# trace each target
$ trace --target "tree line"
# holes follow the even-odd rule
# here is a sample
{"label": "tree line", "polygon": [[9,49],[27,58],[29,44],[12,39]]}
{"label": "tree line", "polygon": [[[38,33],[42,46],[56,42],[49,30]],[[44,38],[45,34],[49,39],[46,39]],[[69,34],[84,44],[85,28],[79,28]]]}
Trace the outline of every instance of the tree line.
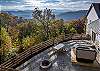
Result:
{"label": "tree line", "polygon": [[19,53],[20,53],[26,49],[31,47],[41,42],[45,41],[49,39],[54,38],[62,34],[77,33],[79,33],[80,34],[85,32],[85,20],[83,18],[76,20],[75,20],[68,22],[64,22],[64,20],[62,19],[57,19],[55,15],[52,11],[51,9],[47,9],[47,8],[43,10],[38,9],[40,8],[36,8],[33,10],[32,17],[33,15],[32,19],[25,19],[21,17],[16,16],[6,13],[0,13],[0,30],[1,28],[0,36],[0,40],[1,44],[0,49],[0,62],[1,60],[0,64],[6,61],[10,58],[13,57]]}

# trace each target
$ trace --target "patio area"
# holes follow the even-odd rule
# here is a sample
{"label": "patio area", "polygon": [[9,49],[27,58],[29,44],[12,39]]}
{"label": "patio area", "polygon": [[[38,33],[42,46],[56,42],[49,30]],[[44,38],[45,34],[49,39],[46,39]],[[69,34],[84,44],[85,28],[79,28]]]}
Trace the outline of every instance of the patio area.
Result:
{"label": "patio area", "polygon": [[54,52],[53,47],[55,46],[48,48],[50,49],[48,49],[33,57],[29,60],[24,63],[15,69],[17,69],[21,71],[43,71],[43,70],[40,69],[40,64],[41,60],[46,59],[50,60],[51,62],[52,60],[52,66],[48,69],[44,71],[48,71],[99,71],[100,69],[99,68],[95,68],[83,66],[81,66],[77,64],[72,64],[71,61],[71,48],[73,48],[77,43],[77,45],[88,46],[90,45],[89,41],[85,40],[70,40],[72,41],[64,42],[62,43],[66,46],[63,47],[67,50],[65,53],[62,53]]}

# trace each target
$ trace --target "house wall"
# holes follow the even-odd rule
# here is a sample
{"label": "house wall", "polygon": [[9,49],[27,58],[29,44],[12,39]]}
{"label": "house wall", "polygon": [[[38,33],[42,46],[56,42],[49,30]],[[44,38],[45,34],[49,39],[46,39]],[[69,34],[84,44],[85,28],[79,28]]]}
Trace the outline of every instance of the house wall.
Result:
{"label": "house wall", "polygon": [[100,65],[100,50],[97,54],[96,60],[97,60]]}
{"label": "house wall", "polygon": [[96,42],[95,45],[96,43],[99,48],[100,46],[100,34],[96,34]]}
{"label": "house wall", "polygon": [[[99,22],[95,22],[91,24],[94,24],[94,26],[92,25],[92,28],[94,27],[94,30],[93,29],[90,30],[93,31],[96,33],[96,39],[95,39],[95,42],[93,44],[96,46],[96,49],[97,49],[97,57],[96,59],[100,65],[100,20],[96,20],[99,21]],[[99,28],[97,29],[97,28]],[[96,30],[95,29],[96,29]],[[95,31],[94,30],[95,30]],[[91,41],[92,42],[92,41]]]}
{"label": "house wall", "polygon": [[97,58],[96,59],[100,65],[100,35],[99,33],[96,37],[96,42],[95,42],[97,49]]}
{"label": "house wall", "polygon": [[[86,34],[89,34],[92,37],[92,30],[94,33],[96,33],[96,41],[95,42],[94,45],[96,45],[98,53],[97,53],[97,58],[96,59],[100,65],[100,28],[98,29],[98,32],[95,31],[91,27],[90,23],[94,22],[94,21],[99,20],[98,24],[95,23],[93,23],[96,24],[97,26],[94,26],[92,25],[92,27],[93,27],[97,29],[97,27],[99,27],[100,26],[100,19],[98,17],[96,13],[96,12],[93,6],[89,14],[88,14],[88,16],[87,16]],[[99,24],[99,25],[98,25]],[[98,33],[99,32],[99,33]]]}
{"label": "house wall", "polygon": [[92,34],[92,30],[89,24],[94,21],[98,19],[98,17],[94,8],[93,6],[87,17],[87,21],[86,30],[86,34],[89,34],[91,37]]}

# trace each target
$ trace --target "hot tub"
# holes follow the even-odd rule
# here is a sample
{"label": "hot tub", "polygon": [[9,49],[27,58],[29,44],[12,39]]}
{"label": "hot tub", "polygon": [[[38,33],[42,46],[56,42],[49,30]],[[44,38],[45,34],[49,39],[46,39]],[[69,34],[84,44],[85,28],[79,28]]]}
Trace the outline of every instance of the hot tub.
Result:
{"label": "hot tub", "polygon": [[77,47],[76,50],[76,57],[77,61],[89,62],[93,62],[96,58],[97,52],[96,54],[96,50],[90,47]]}

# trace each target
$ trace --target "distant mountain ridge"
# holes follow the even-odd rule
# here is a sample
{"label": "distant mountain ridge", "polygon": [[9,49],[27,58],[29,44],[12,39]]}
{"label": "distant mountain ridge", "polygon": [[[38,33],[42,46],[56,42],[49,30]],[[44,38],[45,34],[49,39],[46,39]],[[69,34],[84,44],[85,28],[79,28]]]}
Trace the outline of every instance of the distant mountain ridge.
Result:
{"label": "distant mountain ridge", "polygon": [[64,19],[65,20],[69,20],[78,19],[83,16],[86,16],[87,10],[80,10],[78,11],[66,12],[62,13],[58,15],[57,14],[57,18]]}
{"label": "distant mountain ridge", "polygon": [[[88,10],[83,10],[75,11],[67,12],[60,10],[56,10],[52,12],[56,14],[56,18],[67,20],[79,19],[81,17],[86,15],[87,11]],[[6,12],[13,15],[23,17],[27,19],[31,19],[32,17],[32,10],[26,10],[22,11],[0,11],[2,12]]]}
{"label": "distant mountain ridge", "polygon": [[9,14],[21,17],[28,19],[31,19],[32,17],[32,10],[26,10],[22,11],[18,10],[19,11],[0,11],[3,12],[7,12]]}

